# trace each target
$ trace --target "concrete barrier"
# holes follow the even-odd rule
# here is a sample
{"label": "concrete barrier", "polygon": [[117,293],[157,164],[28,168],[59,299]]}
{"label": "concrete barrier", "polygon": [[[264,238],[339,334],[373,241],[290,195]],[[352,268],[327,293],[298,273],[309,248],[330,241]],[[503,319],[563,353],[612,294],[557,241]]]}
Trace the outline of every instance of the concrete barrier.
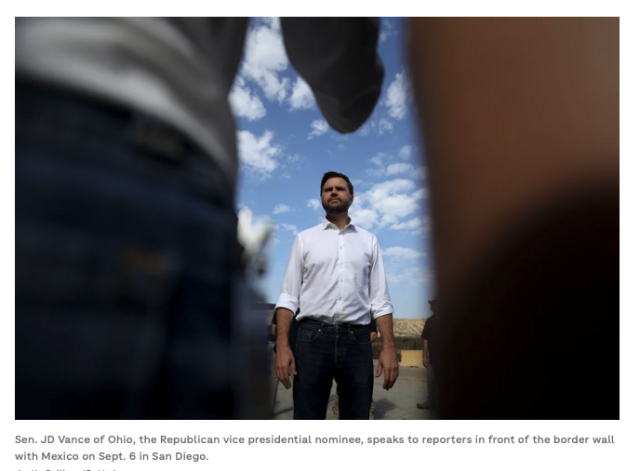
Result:
{"label": "concrete barrier", "polygon": [[402,350],[400,353],[400,366],[405,367],[423,367],[422,361],[422,357],[423,353],[422,350]]}

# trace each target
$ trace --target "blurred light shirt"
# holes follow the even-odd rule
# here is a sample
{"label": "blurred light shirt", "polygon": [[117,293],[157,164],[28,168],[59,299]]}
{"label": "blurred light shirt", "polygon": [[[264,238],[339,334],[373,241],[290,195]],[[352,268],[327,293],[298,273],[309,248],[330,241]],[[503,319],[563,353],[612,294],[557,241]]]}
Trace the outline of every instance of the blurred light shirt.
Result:
{"label": "blurred light shirt", "polygon": [[[26,79],[71,90],[90,98],[146,113],[172,125],[194,141],[213,159],[226,178],[231,191],[235,190],[238,165],[236,126],[228,98],[242,58],[249,22],[249,18],[16,18],[15,79]],[[379,18],[282,18],[279,23],[288,60],[313,91],[317,105],[330,126],[341,133],[354,132],[368,119],[381,93],[384,69],[377,51]]]}

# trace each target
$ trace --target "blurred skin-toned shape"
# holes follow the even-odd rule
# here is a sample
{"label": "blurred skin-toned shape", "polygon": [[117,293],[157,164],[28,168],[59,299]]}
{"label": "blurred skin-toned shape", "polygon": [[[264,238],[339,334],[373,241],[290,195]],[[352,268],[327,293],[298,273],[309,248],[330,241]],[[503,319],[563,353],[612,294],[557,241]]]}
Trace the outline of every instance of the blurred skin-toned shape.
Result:
{"label": "blurred skin-toned shape", "polygon": [[542,19],[538,18],[458,19],[420,18],[411,21],[411,64],[414,74],[415,91],[425,131],[434,224],[434,234],[441,299],[477,259],[504,233],[510,231],[538,207],[567,196],[581,187],[617,188],[619,167],[619,67],[618,20],[614,18]]}
{"label": "blurred skin-toned shape", "polygon": [[[606,341],[617,335],[618,304],[617,285],[619,156],[619,20],[615,18],[414,18],[409,25],[409,55],[428,166],[438,293],[449,326],[445,355],[447,364],[458,368],[457,374],[463,378],[471,357],[464,359],[460,350],[494,349],[493,353],[475,358],[493,361],[521,352],[507,350],[508,337],[521,335],[522,358],[535,348],[545,352],[547,336],[554,339],[559,326],[566,327],[563,340],[576,351],[586,348],[602,319],[611,320],[599,329]],[[592,345],[591,354],[604,359],[618,374],[616,359],[604,350],[601,337],[598,348]],[[582,318],[573,319],[576,301],[588,307]],[[536,278],[540,256],[551,259]],[[527,308],[539,322],[524,325]],[[566,277],[553,274],[555,265],[566,268]],[[464,332],[463,324],[477,328],[475,336]],[[566,281],[577,286],[576,290],[559,288]],[[590,299],[585,287],[599,287]],[[601,319],[590,315],[599,306]],[[542,332],[538,340],[524,338]],[[497,286],[499,279],[513,285]],[[567,356],[555,351],[560,362]],[[596,266],[588,267],[589,257]]]}

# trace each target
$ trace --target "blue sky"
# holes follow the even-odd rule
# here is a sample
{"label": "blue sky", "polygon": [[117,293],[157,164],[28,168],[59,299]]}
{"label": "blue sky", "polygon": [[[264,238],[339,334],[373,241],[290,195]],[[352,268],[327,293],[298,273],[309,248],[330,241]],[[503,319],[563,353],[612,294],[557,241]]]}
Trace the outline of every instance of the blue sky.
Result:
{"label": "blue sky", "polygon": [[430,220],[427,206],[429,194],[425,178],[426,169],[420,155],[415,112],[404,57],[404,19],[382,18],[379,49],[385,68],[383,92],[372,116],[355,134],[341,135],[331,129],[323,118],[307,85],[297,74],[287,60],[277,19],[257,18],[252,20],[244,55],[230,100],[237,121],[239,152],[241,162],[237,197],[238,209],[250,210],[254,222],[270,220],[275,228],[269,247],[269,270],[262,287],[266,301],[274,304],[280,290],[288,257],[296,233],[322,222],[324,215],[320,202],[320,180],[326,171],[337,171],[348,175],[354,185],[355,201],[349,212],[354,223],[376,234],[382,250],[387,280],[396,318],[424,318],[429,311],[427,301],[433,293],[433,266],[430,248]]}

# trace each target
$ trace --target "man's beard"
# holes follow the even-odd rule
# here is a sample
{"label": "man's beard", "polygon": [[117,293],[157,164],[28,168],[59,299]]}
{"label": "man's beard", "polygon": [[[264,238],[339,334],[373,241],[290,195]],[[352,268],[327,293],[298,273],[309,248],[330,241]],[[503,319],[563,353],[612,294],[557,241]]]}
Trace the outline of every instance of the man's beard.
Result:
{"label": "man's beard", "polygon": [[331,205],[331,202],[330,202],[326,204],[322,201],[322,205],[327,214],[338,214],[346,212],[349,208],[351,203],[347,200],[338,205]]}

